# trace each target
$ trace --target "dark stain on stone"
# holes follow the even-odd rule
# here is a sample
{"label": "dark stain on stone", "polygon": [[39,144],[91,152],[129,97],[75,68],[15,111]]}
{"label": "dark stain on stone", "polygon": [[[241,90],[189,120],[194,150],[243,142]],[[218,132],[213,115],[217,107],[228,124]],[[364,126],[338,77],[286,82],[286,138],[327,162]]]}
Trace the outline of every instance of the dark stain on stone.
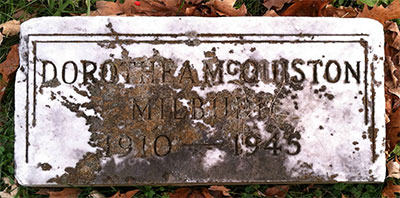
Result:
{"label": "dark stain on stone", "polygon": [[365,132],[363,132],[362,138],[365,139],[367,138],[367,136]]}
{"label": "dark stain on stone", "polygon": [[57,80],[59,79],[55,78],[54,79],[44,82],[43,82],[39,88],[39,91],[42,95],[43,93],[43,88],[49,87],[50,88],[54,88],[59,86],[62,84]]}
{"label": "dark stain on stone", "polygon": [[[211,178],[208,183],[217,182],[227,178],[233,181],[252,181],[285,180],[290,179],[284,164],[289,154],[277,149],[276,155],[268,150],[259,149],[251,152],[242,151],[231,144],[235,135],[249,146],[254,144],[245,137],[253,137],[255,141],[260,141],[258,124],[261,120],[265,130],[278,135],[282,139],[290,138],[295,141],[301,138],[302,129],[296,130],[296,121],[287,121],[294,113],[284,110],[282,99],[297,98],[296,91],[303,90],[303,84],[291,82],[277,83],[273,93],[256,92],[250,88],[257,84],[245,83],[243,77],[234,82],[238,85],[246,85],[250,87],[240,86],[229,93],[227,90],[211,92],[202,97],[192,88],[197,87],[203,90],[215,84],[203,83],[191,63],[187,62],[181,71],[177,71],[178,67],[172,59],[163,57],[155,50],[151,57],[130,57],[125,49],[120,60],[111,57],[123,79],[136,86],[126,88],[124,83],[97,81],[99,82],[86,84],[87,92],[74,87],[75,93],[90,98],[90,102],[80,104],[69,101],[61,95],[63,105],[80,117],[84,118],[91,134],[89,144],[98,149],[93,153],[86,153],[74,167],[67,168],[63,174],[47,181],[62,184],[130,184],[138,182],[143,183],[184,183],[190,180],[196,181],[206,178]],[[210,149],[217,149],[225,154],[219,163],[208,170],[203,167],[205,153]],[[204,53],[205,63],[218,64],[220,60],[216,55],[216,48]],[[338,175],[320,176],[310,173],[302,178],[313,181],[326,178],[333,180]],[[82,107],[95,111],[99,116],[86,115]],[[300,168],[312,170],[312,164],[303,163]],[[163,69],[167,69],[169,74],[181,73],[177,76],[171,75],[164,76]],[[331,94],[325,94],[330,101],[335,97]],[[152,74],[148,74],[149,66],[155,70]],[[214,110],[212,105],[215,99],[218,105]],[[323,85],[318,91],[322,92],[326,90]],[[210,135],[211,129],[215,130],[214,135]],[[233,170],[247,173],[239,174]],[[119,158],[119,164],[113,158]],[[111,32],[115,32],[110,24]],[[116,36],[116,43],[120,42]],[[199,105],[203,107],[201,112]],[[229,99],[227,104],[225,98]],[[294,101],[296,107],[298,102]]]}
{"label": "dark stain on stone", "polygon": [[204,51],[204,56],[207,57],[214,57],[215,56],[215,52],[213,51],[206,51],[205,53]]}
{"label": "dark stain on stone", "polygon": [[[374,163],[378,156],[379,155],[374,152],[376,148],[375,140],[376,142],[375,137],[377,136],[378,130],[377,128],[372,128],[371,126],[369,127],[368,128],[368,138],[370,139],[371,143],[371,151],[373,151],[372,160]],[[363,136],[364,138],[364,135]]]}
{"label": "dark stain on stone", "polygon": [[329,100],[333,100],[334,99],[334,95],[327,93],[326,93],[323,95],[329,99]]}
{"label": "dark stain on stone", "polygon": [[48,171],[53,168],[52,167],[52,166],[48,163],[39,163],[38,166],[39,167],[44,171]]}

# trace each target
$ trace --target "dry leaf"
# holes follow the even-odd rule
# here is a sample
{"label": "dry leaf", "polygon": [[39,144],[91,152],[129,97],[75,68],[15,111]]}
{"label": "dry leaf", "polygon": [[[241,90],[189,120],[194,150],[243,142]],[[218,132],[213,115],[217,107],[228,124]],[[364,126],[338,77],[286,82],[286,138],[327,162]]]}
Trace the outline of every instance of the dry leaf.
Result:
{"label": "dry leaf", "polygon": [[105,198],[105,196],[97,191],[95,190],[94,190],[90,192],[89,197],[90,198]]}
{"label": "dry leaf", "polygon": [[387,161],[388,175],[387,177],[392,177],[398,179],[400,178],[400,166],[399,162],[397,158],[397,157],[396,155],[395,159],[388,162]]}
{"label": "dry leaf", "polygon": [[3,198],[14,198],[18,192],[18,187],[15,180],[13,183],[14,184],[11,184],[11,180],[7,177],[3,177],[2,179],[4,182],[8,187],[6,188],[2,191],[0,191],[0,197]]}
{"label": "dry leaf", "polygon": [[201,188],[201,195],[205,198],[215,198],[208,192],[210,191],[206,188]]}
{"label": "dry leaf", "polygon": [[187,8],[186,8],[184,12],[184,15],[187,16],[193,16],[197,9],[197,6],[191,6]]}
{"label": "dry leaf", "polygon": [[[390,72],[391,79],[393,83],[393,88],[397,88],[398,86],[398,76],[397,78],[396,73],[397,69],[392,60],[391,57],[387,56],[385,58],[385,62],[384,64],[385,68],[388,68]],[[397,96],[400,98],[400,95]]]}
{"label": "dry leaf", "polygon": [[52,191],[48,191],[49,197],[50,198],[78,198],[79,193],[80,195],[81,190],[77,188],[65,188],[61,191],[57,192]]}
{"label": "dry leaf", "polygon": [[271,8],[275,8],[274,10],[278,11],[282,9],[285,3],[290,3],[293,1],[291,0],[264,0],[264,1],[263,5],[268,9],[270,10]]}
{"label": "dry leaf", "polygon": [[123,13],[123,11],[119,4],[115,3],[116,2],[101,1],[97,1],[96,4],[96,8],[98,9],[90,13],[91,16],[105,16],[114,15],[118,15]]}
{"label": "dry leaf", "polygon": [[139,16],[172,16],[177,15],[182,1],[180,0],[143,0],[139,1],[135,0],[125,0],[124,3],[120,3],[120,1],[115,2],[101,1],[96,1],[96,6],[97,10],[93,11],[90,16],[101,16],[118,15]]}
{"label": "dry leaf", "polygon": [[24,10],[20,10],[18,11],[11,16],[15,19],[19,19],[22,23],[23,22],[34,17],[36,15],[33,15],[29,13]]}
{"label": "dry leaf", "polygon": [[387,185],[384,189],[382,193],[382,197],[392,198],[396,198],[397,197],[395,193],[400,193],[400,185],[393,185],[393,182],[389,180],[387,183]]}
{"label": "dry leaf", "polygon": [[3,40],[3,36],[4,37],[2,33],[0,33],[0,46]]}
{"label": "dry leaf", "polygon": [[203,2],[203,0],[202,0],[188,0],[184,1],[190,4],[195,5],[202,3],[200,2]]}
{"label": "dry leaf", "polygon": [[391,21],[386,21],[384,26],[386,31],[387,30],[394,32],[399,33],[399,29],[397,24],[395,22]]}
{"label": "dry leaf", "polygon": [[387,132],[386,137],[387,135],[387,141],[389,144],[389,149],[387,150],[391,151],[400,140],[399,134],[400,132],[400,109],[399,107],[390,117],[390,121],[387,126]]}
{"label": "dry leaf", "polygon": [[170,193],[170,194],[169,198],[185,198],[189,196],[189,194],[193,191],[189,188],[178,188],[174,193]]}
{"label": "dry leaf", "polygon": [[341,6],[337,8],[332,5],[327,5],[326,7],[322,9],[321,14],[323,16],[335,17],[346,18],[354,18],[358,15],[358,11],[354,8],[350,7],[345,7]]}
{"label": "dry leaf", "polygon": [[229,193],[230,189],[229,189],[224,186],[210,186],[208,189],[212,191],[218,191],[222,192],[223,196],[231,196]]}
{"label": "dry leaf", "polygon": [[178,15],[195,16],[201,16],[214,17],[220,15],[238,16],[242,16],[246,14],[247,10],[244,4],[238,10],[233,7],[235,0],[212,0],[204,4],[203,0],[192,0],[188,1],[178,0],[139,0],[141,1],[133,0],[125,0],[124,3],[120,3],[120,1],[115,2],[97,1],[96,4],[97,10],[91,12],[91,16],[106,16],[110,15],[129,16],[174,16]]}
{"label": "dry leaf", "polygon": [[391,4],[386,7],[386,8],[381,5],[379,6],[375,5],[371,10],[369,10],[367,5],[364,5],[364,7],[357,17],[368,18],[374,19],[378,21],[383,24],[388,20],[397,19],[395,18],[400,18],[400,0],[394,0]]}
{"label": "dry leaf", "polygon": [[181,3],[182,5],[182,0],[162,0],[164,1],[158,0],[141,0],[139,5],[135,4],[136,0],[125,0],[125,1],[121,6],[122,10],[129,16],[138,16],[136,15],[145,16],[175,16],[181,13],[177,13],[180,11],[184,13],[185,8],[183,7],[180,9]]}
{"label": "dry leaf", "polygon": [[392,94],[388,94],[387,91],[388,93],[386,86],[385,89],[385,118],[386,124],[390,122],[389,116],[392,114],[393,108],[392,103],[393,105],[393,98]]}
{"label": "dry leaf", "polygon": [[237,9],[233,7],[236,1],[237,0],[212,0],[206,4],[210,5],[214,8],[219,15],[224,16],[224,15],[231,16],[244,16],[246,15],[247,11],[246,7],[244,3],[242,5],[239,9]]}
{"label": "dry leaf", "polygon": [[[396,49],[396,51],[397,53],[399,49],[400,51],[400,38],[398,25],[395,22],[391,21],[386,21],[384,25],[385,33],[385,44]],[[392,54],[391,54],[389,55],[394,55]]]}
{"label": "dry leaf", "polygon": [[190,7],[186,8],[185,13],[186,16],[195,16],[212,17],[217,17],[218,15],[215,9],[208,2],[208,5],[202,5],[196,6],[193,10],[193,7]]}
{"label": "dry leaf", "polygon": [[331,0],[297,0],[297,1],[285,10],[281,15],[282,16],[322,16],[322,9],[326,7]]}
{"label": "dry leaf", "polygon": [[132,190],[122,194],[118,191],[117,193],[110,197],[111,198],[130,198],[132,197],[140,191],[141,190],[135,189],[137,190]]}
{"label": "dry leaf", "polygon": [[11,49],[7,56],[5,61],[0,64],[0,76],[2,77],[0,81],[0,101],[3,96],[6,88],[11,77],[11,73],[12,75],[18,67],[19,65],[18,46],[18,44],[11,46]]}
{"label": "dry leaf", "polygon": [[266,189],[265,193],[264,194],[269,197],[277,197],[281,198],[285,197],[287,193],[289,190],[290,186],[288,185],[279,185],[281,186],[276,186]]}
{"label": "dry leaf", "polygon": [[20,31],[20,21],[14,20],[10,20],[12,21],[7,21],[6,23],[0,24],[0,28],[1,32],[4,36],[12,36],[17,35]]}
{"label": "dry leaf", "polygon": [[387,85],[391,85],[392,86],[387,89],[389,93],[396,95],[399,99],[400,97],[400,87],[394,87],[396,86],[390,84],[393,84],[393,82],[391,83],[392,82],[388,82],[384,84]]}
{"label": "dry leaf", "polygon": [[176,190],[175,193],[170,193],[170,198],[214,198],[209,192],[207,188],[196,189],[188,188],[180,188]]}
{"label": "dry leaf", "polygon": [[268,10],[263,16],[273,17],[278,16],[280,16],[273,10]]}

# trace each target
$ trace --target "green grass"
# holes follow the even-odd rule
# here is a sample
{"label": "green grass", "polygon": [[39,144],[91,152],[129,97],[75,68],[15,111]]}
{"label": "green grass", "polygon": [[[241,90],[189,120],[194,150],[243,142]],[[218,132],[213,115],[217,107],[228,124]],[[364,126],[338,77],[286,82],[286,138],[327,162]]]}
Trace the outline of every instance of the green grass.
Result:
{"label": "green grass", "polygon": [[[29,2],[26,0],[0,0],[0,23],[13,19],[24,19],[24,15],[20,18],[13,18],[14,14],[22,10],[26,13],[35,17],[46,16],[65,16],[71,13],[76,14],[88,14],[97,0],[32,0]],[[13,123],[14,107],[14,84],[12,81],[7,88],[6,94],[0,103],[0,133],[0,178],[7,177],[14,178],[14,164],[13,160],[14,142],[14,127]],[[292,185],[286,197],[341,197],[343,195],[356,198],[361,197],[380,197],[384,184],[353,184],[337,183],[339,184],[319,185]],[[167,192],[174,192],[178,187],[140,186],[142,187],[106,187],[98,188],[90,187],[80,188],[82,192],[79,197],[86,197],[94,190],[98,191],[106,196],[111,196],[118,191],[124,192],[137,188],[142,191],[136,195],[139,197],[167,197]],[[226,186],[231,190],[231,194],[235,197],[243,197],[247,198],[260,197],[259,192],[263,192],[268,188],[274,185],[243,185],[241,186]],[[262,0],[238,0],[235,6],[239,6],[244,3],[251,15],[263,15],[266,10],[262,5]],[[18,43],[18,36],[12,36],[4,39],[3,43],[0,47],[0,62],[4,61],[11,46]],[[40,189],[36,188],[20,187],[17,197],[46,197],[46,196],[34,194]],[[356,1],[350,0],[334,0],[335,6],[361,6]],[[380,3],[385,3],[389,0],[361,0],[361,2],[372,1]],[[7,186],[0,180],[0,192]],[[397,179],[394,183],[400,183]]]}

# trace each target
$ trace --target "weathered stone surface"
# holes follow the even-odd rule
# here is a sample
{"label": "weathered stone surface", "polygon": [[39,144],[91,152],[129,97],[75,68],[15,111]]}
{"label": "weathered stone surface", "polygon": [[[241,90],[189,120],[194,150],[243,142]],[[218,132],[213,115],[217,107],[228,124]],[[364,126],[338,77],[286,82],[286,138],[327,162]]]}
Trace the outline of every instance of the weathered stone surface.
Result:
{"label": "weathered stone surface", "polygon": [[380,23],[366,19],[302,18],[268,18],[264,17],[210,18],[100,17],[52,18],[32,19],[21,26],[21,66],[17,74],[15,127],[16,137],[15,151],[16,177],[21,184],[35,186],[72,185],[194,184],[227,183],[231,184],[281,182],[291,183],[348,181],[353,182],[381,182],[385,179],[383,71],[383,33]]}

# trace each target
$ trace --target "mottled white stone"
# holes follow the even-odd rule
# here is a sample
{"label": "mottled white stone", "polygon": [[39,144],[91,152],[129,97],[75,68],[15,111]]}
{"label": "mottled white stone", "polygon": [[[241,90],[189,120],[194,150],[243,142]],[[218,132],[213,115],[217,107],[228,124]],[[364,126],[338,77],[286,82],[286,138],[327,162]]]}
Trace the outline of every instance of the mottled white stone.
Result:
{"label": "mottled white stone", "polygon": [[[21,65],[17,73],[15,89],[15,150],[16,178],[20,184],[31,186],[61,186],[66,184],[47,180],[65,174],[67,166],[74,168],[86,154],[101,152],[101,170],[94,171],[99,177],[89,182],[69,183],[75,185],[190,184],[223,183],[326,182],[383,182],[385,178],[385,136],[383,74],[384,42],[382,26],[378,22],[368,19],[358,19],[283,17],[232,17],[218,18],[172,17],[48,17],[32,19],[21,25],[20,59]],[[79,104],[90,103],[93,97],[105,95],[93,95],[83,81],[82,60],[90,60],[100,64],[107,60],[122,59],[126,50],[129,57],[152,57],[156,48],[161,56],[173,60],[177,67],[172,76],[178,78],[187,59],[196,71],[199,79],[203,81],[205,51],[212,51],[213,46],[218,60],[224,60],[224,70],[229,59],[243,63],[247,60],[254,60],[259,63],[264,59],[269,61],[270,75],[273,62],[282,58],[288,60],[288,74],[299,79],[303,76],[292,65],[294,58],[305,61],[297,65],[304,74],[301,90],[294,90],[284,83],[292,93],[283,98],[273,98],[268,108],[273,109],[276,104],[280,110],[269,119],[282,119],[294,127],[294,131],[300,131],[301,138],[284,139],[284,129],[280,130],[282,150],[275,156],[260,146],[272,138],[271,132],[266,128],[266,119],[240,120],[259,140],[251,137],[239,131],[239,138],[235,141],[235,134],[221,135],[223,131],[202,119],[192,119],[192,128],[206,128],[197,144],[222,144],[222,148],[217,146],[203,147],[197,151],[193,151],[182,145],[183,140],[171,138],[171,149],[166,156],[137,157],[141,151],[134,149],[124,156],[116,154],[106,155],[104,149],[89,144],[91,134],[89,121],[67,107],[66,102]],[[252,83],[231,83],[244,79],[239,73],[231,75],[225,70],[223,74],[224,82],[210,87],[193,86],[191,90],[203,99],[208,97],[208,93],[225,91],[232,92],[236,89],[246,87],[256,93],[269,93],[276,96],[282,90],[279,84],[260,81]],[[45,60],[52,61],[57,69],[58,84],[50,86],[43,84],[43,64]],[[337,82],[328,82],[326,75],[326,66],[329,60],[336,60],[341,66],[340,76]],[[80,105],[76,110],[99,119],[101,123],[106,121],[98,109]],[[74,67],[70,64],[65,70],[65,82],[61,79],[63,64],[68,61],[76,62],[78,70],[76,82],[69,84],[65,83],[74,81]],[[121,89],[132,90],[142,85],[125,82],[123,74],[117,74]],[[115,125],[119,130],[124,130],[130,125],[116,114]],[[318,84],[314,82],[313,64],[306,62],[320,59],[323,63],[316,67]],[[180,98],[181,108],[190,109],[192,104],[190,99]],[[331,81],[336,81],[336,66],[333,62],[330,69]],[[346,60],[359,76],[359,84],[351,72],[346,67]],[[119,174],[120,179],[106,180],[100,176]],[[126,180],[123,170],[127,170],[137,180]],[[285,152],[295,152],[297,143],[302,147],[297,155],[289,155]],[[46,79],[52,78],[53,71],[49,65]],[[147,178],[141,176],[151,171],[156,175]],[[93,77],[102,79],[98,67]],[[143,150],[153,149],[154,144],[144,145]],[[77,94],[77,90],[86,91],[88,95]],[[212,103],[208,102],[202,108],[212,107]],[[252,76],[254,69],[243,74]],[[174,87],[176,94],[184,89]],[[355,70],[358,61],[360,65],[360,72]],[[112,79],[109,71],[104,79]],[[255,117],[257,113],[255,108],[250,114]],[[282,167],[264,168],[273,167],[274,161]],[[159,136],[161,145],[166,137]],[[211,116],[210,111],[205,111],[206,116]],[[261,79],[261,68],[257,74]],[[252,147],[260,142],[259,148]],[[117,93],[110,89],[108,93]],[[281,103],[275,104],[275,99]]]}

